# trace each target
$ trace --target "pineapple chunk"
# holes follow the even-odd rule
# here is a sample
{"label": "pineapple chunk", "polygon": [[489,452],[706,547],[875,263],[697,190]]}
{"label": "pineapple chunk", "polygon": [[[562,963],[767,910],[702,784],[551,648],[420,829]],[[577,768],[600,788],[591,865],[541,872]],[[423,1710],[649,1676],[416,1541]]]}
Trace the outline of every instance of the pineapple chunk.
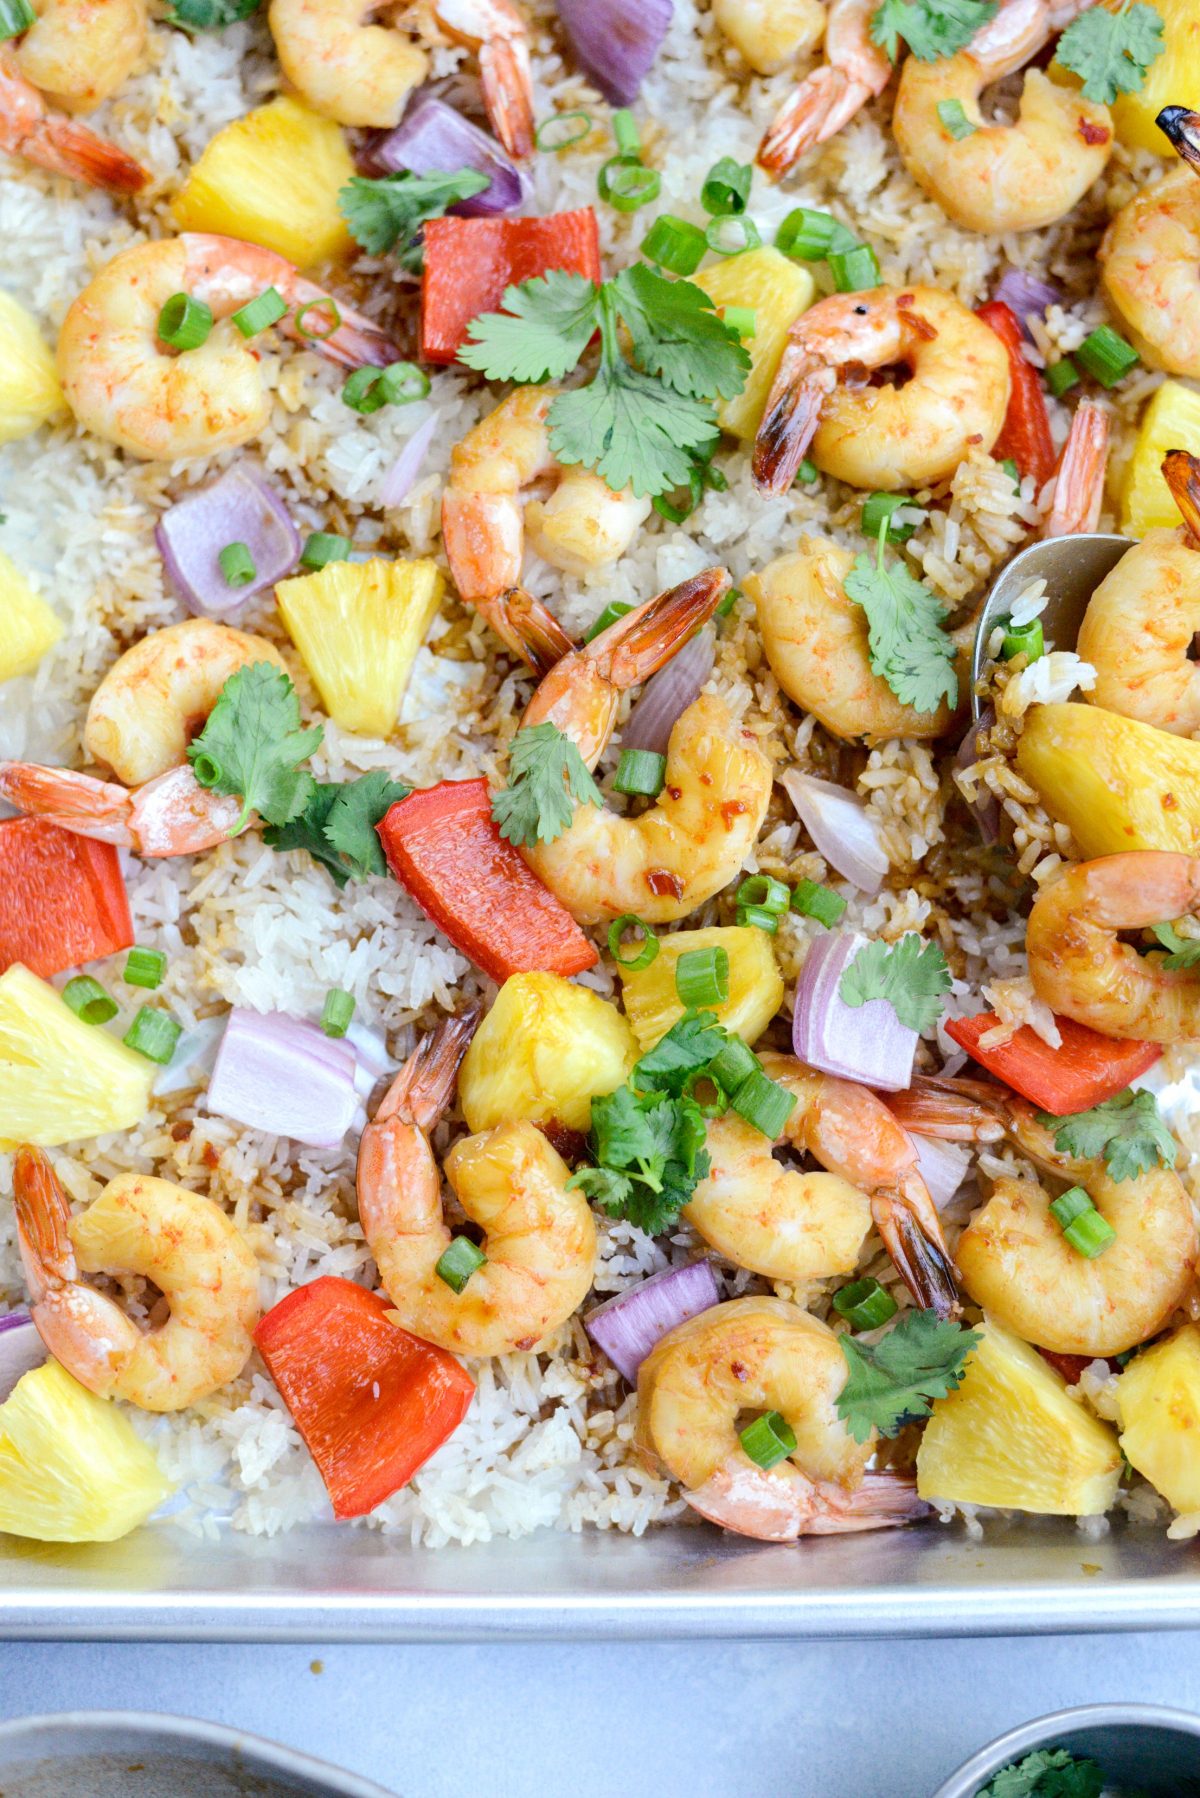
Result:
{"label": "pineapple chunk", "polygon": [[179,229],[223,233],[274,249],[300,268],[349,254],[354,244],[338,206],[338,192],[356,173],[341,128],[289,96],[282,96],[222,128],[209,143],[171,205]]}
{"label": "pineapple chunk", "polygon": [[658,956],[644,969],[621,969],[624,1009],[643,1053],[655,1045],[685,1012],[676,992],[675,969],[681,953],[712,946],[725,948],[729,958],[729,998],[713,1008],[722,1025],[752,1046],[779,1010],[785,993],[769,935],[753,926],[733,926],[681,931],[660,936]]}
{"label": "pineapple chunk", "polygon": [[1094,858],[1130,850],[1152,849],[1200,855],[1200,743],[1091,704],[1069,702],[1039,705],[1030,709],[1018,747],[1017,768],[1038,792],[1051,817],[1068,825],[1085,857]]}
{"label": "pineapple chunk", "polygon": [[1117,138],[1127,146],[1148,149],[1162,156],[1169,153],[1165,135],[1155,127],[1155,118],[1164,106],[1182,101],[1192,105],[1192,97],[1200,87],[1200,17],[1195,0],[1154,0],[1154,7],[1163,21],[1163,51],[1150,66],[1144,83],[1138,92],[1119,95],[1111,106]]}
{"label": "pineapple chunk", "polygon": [[1185,449],[1200,457],[1200,394],[1176,380],[1167,380],[1159,387],[1142,418],[1134,449],[1125,471],[1121,499],[1121,533],[1141,538],[1153,527],[1176,528],[1180,523],[1180,512],[1161,473],[1162,460],[1169,449]]}
{"label": "pineapple chunk", "polygon": [[156,1066],[100,1029],[83,1023],[65,1004],[54,989],[17,962],[0,975],[0,1147],[26,1143],[46,1147],[131,1128],[143,1119],[148,1107]]}
{"label": "pineapple chunk", "polygon": [[37,595],[14,563],[0,550],[0,682],[31,671],[50,647],[63,636],[63,626],[43,600]]}
{"label": "pineapple chunk", "polygon": [[917,1455],[917,1488],[920,1497],[1046,1514],[1078,1516],[1104,1513],[1115,1500],[1122,1462],[1115,1433],[1067,1395],[1064,1381],[1035,1350],[994,1322],[985,1321],[960,1388],[934,1403]]}
{"label": "pineapple chunk", "polygon": [[550,972],[527,972],[507,978],[473,1040],[460,1069],[459,1094],[466,1122],[473,1134],[506,1122],[557,1120],[572,1130],[588,1130],[592,1097],[613,1092],[629,1075],[638,1052],[633,1033],[616,1008],[588,989]]}
{"label": "pineapple chunk", "polygon": [[1122,1427],[1120,1446],[1131,1465],[1149,1481],[1178,1512],[1200,1513],[1200,1328],[1190,1323],[1134,1357],[1117,1380],[1117,1399]]}
{"label": "pineapple chunk", "polygon": [[275,592],[283,620],[319,691],[326,710],[339,726],[349,731],[385,737],[394,727],[416,655],[442,598],[443,579],[434,561],[392,562],[376,559],[365,563],[331,562],[318,572],[281,582]]}
{"label": "pineapple chunk", "polygon": [[717,417],[724,430],[746,441],[753,440],[793,322],[812,302],[817,288],[810,273],[771,246],[763,246],[737,256],[731,256],[692,277],[718,307],[738,306],[755,310],[756,335],[746,343],[752,365],[741,393],[717,406]]}
{"label": "pineapple chunk", "polygon": [[26,436],[64,409],[65,402],[56,373],[53,354],[43,340],[36,322],[11,295],[0,290],[0,444]]}
{"label": "pineapple chunk", "polygon": [[173,1491],[152,1454],[118,1407],[91,1393],[52,1359],[24,1375],[0,1408],[0,1531],[44,1541],[79,1543],[114,1541],[140,1525]]}

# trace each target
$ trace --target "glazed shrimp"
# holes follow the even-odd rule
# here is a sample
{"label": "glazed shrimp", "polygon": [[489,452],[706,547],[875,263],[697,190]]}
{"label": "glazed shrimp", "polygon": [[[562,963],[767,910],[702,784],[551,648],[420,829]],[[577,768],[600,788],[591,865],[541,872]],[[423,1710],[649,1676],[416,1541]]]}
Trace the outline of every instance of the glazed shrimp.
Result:
{"label": "glazed shrimp", "polygon": [[994,1181],[991,1196],[957,1241],[956,1258],[966,1292],[990,1315],[1028,1341],[1054,1353],[1101,1357],[1124,1352],[1153,1336],[1186,1299],[1193,1280],[1199,1245],[1192,1202],[1174,1170],[1160,1167],[1118,1183],[1101,1160],[1075,1158],[1060,1152],[1032,1106],[1017,1096],[982,1082],[918,1079],[909,1092],[895,1095],[888,1102],[903,1122],[928,1135],[992,1137],[997,1120],[1014,1143],[1059,1190],[1082,1185],[1116,1238],[1091,1260],[1073,1249],[1049,1208],[1053,1195],[1037,1180],[1003,1177]]}
{"label": "glazed shrimp", "polygon": [[428,1137],[451,1098],[459,1064],[478,1021],[479,1007],[445,1021],[421,1043],[396,1078],[360,1141],[357,1175],[360,1220],[397,1322],[423,1339],[472,1358],[530,1350],[578,1309],[591,1285],[596,1249],[595,1224],[584,1196],[566,1186],[571,1171],[533,1123],[509,1123],[459,1141],[446,1159],[445,1172],[465,1213],[484,1230],[485,1259],[458,1293],[437,1274],[437,1263],[452,1239],[443,1217],[440,1173]]}
{"label": "glazed shrimp", "polygon": [[[953,56],[925,62],[910,54],[902,68],[892,123],[897,146],[912,177],[955,223],[978,232],[1024,231],[1045,227],[1070,212],[1103,172],[1115,141],[1109,108],[1091,102],[1032,68],[1025,74],[1017,121],[1012,124],[985,123],[979,104],[983,89],[1021,68],[1044,46],[1053,28],[1047,0],[1009,0],[976,35],[968,48]],[[938,109],[958,106],[974,130],[958,137],[944,125]],[[1080,13],[1091,0],[1082,0],[1067,10]]]}
{"label": "glazed shrimp", "polygon": [[[882,1100],[869,1089],[808,1068],[791,1057],[766,1052],[761,1058],[766,1072],[798,1100],[776,1146],[732,1113],[708,1124],[707,1146],[712,1165],[684,1212],[703,1239],[732,1261],[773,1279],[806,1280],[853,1272],[872,1220],[917,1303],[947,1317],[958,1307],[950,1260],[938,1218],[918,1169],[915,1149]],[[828,1172],[799,1173],[774,1161],[771,1150],[780,1144],[813,1154]]]}
{"label": "glazed shrimp", "polygon": [[828,0],[824,65],[805,77],[780,110],[762,140],[756,157],[760,167],[775,179],[786,173],[807,151],[837,134],[870,99],[884,92],[894,68],[885,52],[871,40],[870,24],[877,7],[874,0]]}
{"label": "glazed shrimp", "polygon": [[1142,190],[1112,220],[1099,248],[1103,286],[1146,363],[1173,373],[1200,379],[1200,310],[1196,304],[1196,271],[1200,256],[1200,114],[1177,105],[1162,110],[1156,121],[1187,164]]}
{"label": "glazed shrimp", "polygon": [[[517,389],[467,434],[452,452],[450,477],[442,499],[442,533],[451,572],[462,598],[477,609],[508,646],[542,673],[576,646],[546,609],[520,586],[526,534],[535,553],[562,571],[580,575],[616,560],[627,550],[651,509],[649,498],[637,499],[629,488],[615,494],[591,469],[560,464],[551,450],[547,416],[556,390],[528,385]],[[521,629],[514,631],[508,623],[515,605],[519,609]],[[533,496],[538,485],[552,487],[545,499]]]}
{"label": "glazed shrimp", "polygon": [[[85,1387],[103,1397],[120,1399],[152,1412],[178,1412],[219,1389],[240,1374],[252,1347],[251,1333],[259,1318],[258,1271],[254,1254],[236,1225],[213,1200],[160,1179],[127,1172],[110,1182],[97,1200],[74,1218],[50,1160],[37,1148],[20,1148],[13,1172],[20,1247],[32,1303],[32,1318],[48,1350]],[[81,1274],[138,1274],[158,1287],[171,1307],[168,1321],[144,1331],[112,1300],[84,1283]]]}
{"label": "glazed shrimp", "polygon": [[[893,491],[929,485],[952,473],[976,444],[990,450],[1003,425],[1011,390],[1006,351],[997,336],[954,297],[926,286],[832,295],[814,305],[793,323],[755,442],[752,473],[760,490],[786,493],[811,443],[813,458],[822,470],[860,488]],[[862,386],[863,371],[904,366],[911,377],[902,385]]]}
{"label": "glazed shrimp", "polygon": [[[272,399],[259,362],[261,350],[243,338],[228,316],[272,285],[293,309],[327,297],[281,256],[259,246],[223,236],[188,233],[177,238],[144,243],[118,253],[73,302],[63,325],[57,349],[58,373],[68,402],[82,426],[139,457],[168,460],[207,455],[248,441],[265,428]],[[338,329],[309,347],[343,365],[387,365],[399,354],[377,325],[340,301]],[[158,338],[159,317],[166,302],[179,292],[205,302],[219,321],[204,345],[177,355],[167,351]],[[279,327],[295,336],[292,316]]]}
{"label": "glazed shrimp", "polygon": [[35,86],[22,74],[12,48],[0,43],[0,152],[22,157],[41,168],[116,194],[136,194],[149,180],[148,171],[123,150],[47,104]]}
{"label": "glazed shrimp", "polygon": [[1133,851],[1076,864],[1035,899],[1025,932],[1030,976],[1038,996],[1058,1012],[1111,1037],[1169,1043],[1200,1039],[1200,979],[1193,971],[1164,969],[1160,953],[1139,954],[1135,947],[1120,941],[1119,933],[1178,919],[1200,906],[1200,858],[1167,851]]}
{"label": "glazed shrimp", "polygon": [[[383,0],[270,0],[269,21],[280,62],[288,78],[317,111],[345,125],[391,127],[398,124],[410,94],[426,79],[429,59],[422,48],[393,25],[369,23],[372,14],[383,10]],[[511,0],[433,0],[432,17],[448,38],[478,53],[485,105],[495,133],[512,155],[527,156],[533,148],[532,93],[526,20]]]}
{"label": "glazed shrimp", "polygon": [[0,763],[0,797],[26,815],[39,817],[77,835],[131,849],[149,859],[202,852],[230,838],[243,813],[240,800],[211,791],[198,783],[190,766],[179,766],[141,786],[131,789],[67,769],[10,761]]}
{"label": "glazed shrimp", "polygon": [[36,21],[13,45],[17,71],[51,103],[68,111],[90,111],[117,92],[142,55],[147,35],[147,0],[38,0]]}
{"label": "glazed shrimp", "polygon": [[[570,826],[553,841],[527,844],[521,850],[530,866],[582,924],[634,913],[653,923],[684,917],[730,881],[754,843],[771,795],[771,764],[749,734],[737,726],[721,700],[703,693],[680,717],[671,732],[663,793],[651,808],[635,816],[618,816],[601,806],[577,805]],[[558,663],[538,686],[522,721],[528,727],[549,720],[575,742],[588,766],[594,768],[614,728],[621,691],[648,678],[710,617],[730,583],[725,570],[711,568],[641,606]]]}
{"label": "glazed shrimp", "polygon": [[714,0],[712,11],[714,22],[755,73],[770,74],[779,71],[795,58],[816,50],[826,31],[826,7],[822,0]]}
{"label": "glazed shrimp", "polygon": [[[637,1445],[644,1461],[680,1482],[686,1502],[707,1519],[736,1533],[767,1541],[792,1541],[805,1534],[837,1534],[901,1525],[927,1514],[911,1480],[893,1473],[866,1472],[876,1439],[857,1444],[836,1411],[836,1400],[847,1378],[847,1365],[833,1330],[806,1312],[777,1298],[751,1297],[719,1304],[668,1331],[639,1367]],[[794,1432],[797,1446],[789,1458],[768,1471],[761,1468],[742,1449],[737,1428],[744,1412],[780,1412]]]}

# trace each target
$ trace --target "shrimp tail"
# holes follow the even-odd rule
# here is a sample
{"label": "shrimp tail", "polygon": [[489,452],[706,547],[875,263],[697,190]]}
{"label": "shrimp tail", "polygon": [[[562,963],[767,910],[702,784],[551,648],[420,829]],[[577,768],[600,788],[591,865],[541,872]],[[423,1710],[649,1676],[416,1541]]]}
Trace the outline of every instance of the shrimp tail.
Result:
{"label": "shrimp tail", "polygon": [[38,1147],[23,1145],[17,1150],[13,1172],[13,1195],[20,1249],[30,1291],[36,1304],[51,1287],[74,1280],[77,1273],[74,1252],[69,1235],[70,1207],[62,1186],[48,1157]]}
{"label": "shrimp tail", "polygon": [[657,595],[632,612],[614,622],[588,646],[592,661],[618,690],[642,683],[669,661],[686,640],[711,617],[732,583],[727,570],[714,566]]}
{"label": "shrimp tail", "polygon": [[1193,168],[1200,172],[1200,113],[1179,105],[1172,105],[1161,109],[1154,122],[1167,137],[1178,154]]}
{"label": "shrimp tail", "polygon": [[836,135],[870,98],[870,89],[851,79],[840,69],[825,64],[805,77],[780,109],[761,141],[757,154],[758,165],[771,177],[777,179],[787,173],[810,149]]}
{"label": "shrimp tail", "polygon": [[1045,528],[1045,537],[1052,538],[1096,530],[1104,492],[1110,433],[1109,414],[1096,401],[1084,399],[1078,406],[1058,463],[1051,509]]}
{"label": "shrimp tail", "polygon": [[414,1125],[425,1134],[432,1130],[450,1103],[459,1067],[478,1025],[483,1008],[477,1001],[464,1011],[445,1019],[425,1037],[403,1065],[378,1108],[374,1122],[379,1123],[397,1115],[403,1123]]}
{"label": "shrimp tail", "polygon": [[65,769],[45,767],[34,763],[0,761],[0,797],[25,814],[42,818],[76,834],[128,848],[134,847],[129,793],[125,788]]}
{"label": "shrimp tail", "polygon": [[874,1222],[896,1268],[915,1299],[924,1309],[933,1309],[941,1319],[958,1315],[960,1304],[954,1270],[937,1221],[918,1216],[908,1198],[897,1193],[880,1192],[873,1195],[871,1203]]}
{"label": "shrimp tail", "polygon": [[815,1508],[802,1533],[819,1535],[848,1533],[904,1526],[930,1514],[931,1507],[917,1496],[915,1480],[891,1472],[872,1471],[865,1473],[859,1486],[847,1494],[830,1482],[817,1482],[814,1489]]}
{"label": "shrimp tail", "polygon": [[288,335],[295,337],[306,347],[340,365],[352,368],[364,366],[386,367],[402,358],[400,348],[381,327],[361,313],[338,301],[339,321],[336,331],[325,337],[309,337],[294,329],[294,314],[280,324]]}
{"label": "shrimp tail", "polygon": [[95,188],[115,194],[131,195],[140,191],[150,179],[149,172],[125,151],[83,125],[49,114],[44,119],[9,145],[35,164],[51,172],[78,179]]}
{"label": "shrimp tail", "polygon": [[918,1134],[947,1141],[986,1143],[1000,1141],[1006,1135],[1008,1106],[1000,1088],[978,1081],[932,1076],[917,1076],[909,1089],[888,1095],[888,1109],[904,1127]]}
{"label": "shrimp tail", "polygon": [[1183,517],[1185,527],[1189,533],[1195,546],[1200,547],[1200,459],[1186,450],[1168,450],[1161,466],[1161,471]]}
{"label": "shrimp tail", "polygon": [[782,495],[791,487],[800,464],[816,432],[827,395],[832,391],[836,378],[831,371],[811,371],[791,377],[786,352],[755,440],[752,463],[753,478],[759,490]]}
{"label": "shrimp tail", "polygon": [[472,603],[511,650],[518,655],[540,676],[544,676],[565,656],[578,648],[574,641],[544,604],[522,587],[515,586],[492,598],[476,598]]}
{"label": "shrimp tail", "polygon": [[519,159],[527,158],[534,148],[534,131],[531,72],[527,45],[522,40],[502,37],[483,45],[480,52],[480,72],[485,106],[489,120],[508,153]]}

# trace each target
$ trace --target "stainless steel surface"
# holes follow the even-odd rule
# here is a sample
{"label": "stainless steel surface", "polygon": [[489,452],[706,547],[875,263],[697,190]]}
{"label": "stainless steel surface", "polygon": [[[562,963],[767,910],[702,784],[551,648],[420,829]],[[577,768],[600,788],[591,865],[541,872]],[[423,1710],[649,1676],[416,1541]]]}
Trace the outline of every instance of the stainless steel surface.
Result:
{"label": "stainless steel surface", "polygon": [[1146,1793],[1148,1798],[1196,1798],[1200,1793],[1200,1716],[1152,1705],[1104,1705],[1060,1711],[1018,1727],[988,1745],[939,1788],[932,1798],[973,1798],[996,1772],[1041,1747],[1060,1746],[1077,1755],[1097,1760],[1112,1784]]}
{"label": "stainless steel surface", "polygon": [[984,603],[976,633],[972,664],[972,717],[979,719],[981,704],[974,685],[979,681],[986,659],[986,642],[997,621],[1007,616],[1020,592],[1033,581],[1044,578],[1047,583],[1047,603],[1042,618],[1045,637],[1057,650],[1073,649],[1090,596],[1131,545],[1130,539],[1106,533],[1085,533],[1035,542],[1016,555],[999,576]]}

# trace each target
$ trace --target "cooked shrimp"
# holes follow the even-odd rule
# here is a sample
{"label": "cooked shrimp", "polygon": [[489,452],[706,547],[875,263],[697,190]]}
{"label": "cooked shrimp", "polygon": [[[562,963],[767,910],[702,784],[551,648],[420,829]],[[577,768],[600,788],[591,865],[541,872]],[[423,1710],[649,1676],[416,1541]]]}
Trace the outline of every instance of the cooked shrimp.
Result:
{"label": "cooked shrimp", "polygon": [[149,181],[149,172],[123,150],[47,104],[35,86],[21,72],[12,48],[0,43],[0,152],[22,157],[42,168],[117,194],[133,194]]}
{"label": "cooked shrimp", "polygon": [[[543,674],[575,645],[547,610],[520,587],[526,532],[534,552],[564,572],[583,574],[617,560],[627,550],[650,511],[650,500],[636,498],[629,488],[615,494],[599,476],[587,468],[559,464],[551,449],[547,417],[556,390],[528,385],[517,389],[467,434],[452,452],[450,477],[442,499],[442,532],[451,571],[462,598],[477,609],[509,647]],[[514,602],[521,607],[521,630],[513,631],[509,622]],[[544,499],[532,495],[538,483],[552,489]]]}
{"label": "cooked shrimp", "polygon": [[1130,851],[1075,865],[1036,897],[1028,920],[1026,937],[1030,977],[1038,996],[1058,1012],[1111,1037],[1169,1043],[1200,1039],[1200,977],[1193,971],[1164,969],[1159,952],[1141,954],[1118,934],[1178,919],[1200,906],[1200,858],[1168,851]]}
{"label": "cooked shrimp", "polygon": [[1112,220],[1098,250],[1105,291],[1126,325],[1144,360],[1155,368],[1200,379],[1200,309],[1196,304],[1196,274],[1200,253],[1200,113],[1174,106],[1165,108],[1156,120],[1187,164],[1141,190]]}
{"label": "cooked shrimp", "polygon": [[[1075,89],[1057,85],[1035,68],[1025,74],[1017,121],[1013,124],[985,123],[979,103],[983,89],[1025,66],[1052,34],[1051,7],[1043,0],[1008,0],[961,53],[927,62],[910,55],[903,64],[892,122],[895,140],[910,174],[955,223],[978,232],[1024,231],[1045,227],[1070,212],[1104,170],[1115,141],[1109,108],[1085,100]],[[958,107],[973,130],[958,136],[943,123],[940,109]],[[1069,10],[1079,13],[1090,0],[1084,0]]]}
{"label": "cooked shrimp", "polygon": [[[576,805],[571,825],[555,841],[527,844],[521,850],[531,867],[582,924],[634,913],[652,923],[682,918],[730,882],[754,843],[771,795],[771,764],[749,733],[739,728],[720,699],[703,693],[678,719],[670,736],[664,789],[655,805],[635,816],[621,816],[591,804]],[[641,606],[557,664],[539,685],[522,720],[527,727],[549,720],[575,742],[588,766],[594,768],[613,730],[621,691],[649,677],[710,617],[730,583],[724,569],[709,569]]]}
{"label": "cooked shrimp", "polygon": [[709,1245],[740,1265],[774,1279],[804,1280],[853,1271],[872,1221],[918,1303],[948,1316],[958,1304],[952,1269],[937,1215],[917,1168],[916,1150],[883,1101],[867,1088],[811,1069],[789,1056],[767,1053],[761,1057],[765,1072],[798,1100],[778,1143],[813,1154],[828,1173],[799,1173],[774,1161],[768,1139],[732,1113],[708,1123],[707,1146],[712,1165],[684,1212]]}
{"label": "cooked shrimp", "polygon": [[[391,127],[398,124],[411,92],[426,79],[429,59],[422,48],[393,24],[371,24],[370,15],[382,9],[382,0],[270,0],[269,21],[281,65],[289,79],[317,111],[345,125]],[[433,18],[451,40],[479,53],[484,102],[496,134],[513,155],[527,156],[533,148],[532,93],[526,20],[511,0],[433,0]]]}
{"label": "cooked shrimp", "polygon": [[397,1322],[420,1337],[465,1356],[488,1356],[530,1350],[578,1309],[591,1285],[596,1251],[596,1228],[584,1196],[566,1186],[571,1171],[541,1132],[530,1122],[508,1123],[458,1142],[444,1163],[446,1174],[467,1217],[483,1229],[485,1259],[458,1293],[437,1273],[437,1264],[453,1238],[443,1216],[441,1177],[428,1137],[451,1098],[459,1064],[479,1018],[477,1008],[445,1021],[421,1043],[396,1078],[360,1141],[357,1176],[360,1220]]}
{"label": "cooked shrimp", "polygon": [[147,859],[202,852],[231,837],[242,814],[241,800],[216,793],[198,784],[190,766],[179,766],[133,790],[67,769],[10,761],[0,763],[0,797],[23,813],[40,818],[78,835],[132,849]]}
{"label": "cooked shrimp", "polygon": [[884,51],[871,40],[870,25],[877,6],[874,0],[828,0],[824,65],[805,77],[779,111],[760,144],[756,161],[770,175],[776,178],[786,173],[807,151],[837,134],[870,99],[884,92],[892,73],[892,64]]}
{"label": "cooked shrimp", "polygon": [[[272,400],[260,366],[260,350],[244,338],[228,316],[272,285],[293,309],[327,297],[278,253],[224,236],[189,233],[176,238],[143,243],[116,255],[73,302],[62,328],[57,351],[58,373],[68,402],[82,426],[138,456],[168,460],[205,455],[246,442],[265,428]],[[309,346],[342,365],[387,365],[399,354],[377,325],[340,301],[341,323],[331,335]],[[169,353],[158,337],[159,317],[166,302],[180,292],[206,303],[219,321],[203,345],[179,354]],[[295,336],[293,317],[279,326]]]}
{"label": "cooked shrimp", "polygon": [[826,29],[826,7],[822,0],[714,0],[712,11],[714,22],[756,73],[769,74],[779,71],[795,58],[813,51],[820,44]]}
{"label": "cooked shrimp", "polygon": [[[21,1252],[32,1303],[32,1318],[48,1350],[85,1387],[103,1397],[120,1399],[152,1412],[177,1412],[214,1392],[241,1373],[252,1347],[251,1333],[259,1318],[258,1271],[254,1254],[236,1225],[213,1200],[160,1179],[134,1173],[120,1174],[86,1210],[74,1217],[49,1159],[36,1147],[19,1149],[14,1168],[14,1195]],[[83,1282],[81,1274],[137,1274],[158,1287],[170,1308],[169,1319],[146,1330],[127,1316],[115,1302]]]}
{"label": "cooked shrimp", "polygon": [[969,1136],[977,1123],[986,1138],[998,1119],[1011,1139],[1054,1184],[1055,1192],[1082,1185],[1116,1238],[1091,1260],[1073,1249],[1049,1208],[1053,1194],[1036,1180],[1001,1177],[994,1182],[992,1194],[957,1241],[956,1258],[966,1290],[976,1303],[1027,1341],[1056,1353],[1101,1357],[1121,1353],[1155,1335],[1189,1294],[1199,1247],[1192,1202],[1174,1170],[1160,1167],[1125,1181],[1114,1181],[1102,1160],[1079,1159],[1060,1152],[1032,1106],[1015,1095],[981,1082],[919,1079],[912,1090],[888,1101],[903,1121],[927,1135]]}
{"label": "cooked shrimp", "polygon": [[1077,407],[1057,466],[1051,507],[1042,534],[1047,538],[1095,531],[1104,495],[1110,432],[1110,416],[1096,401],[1085,399]]}
{"label": "cooked shrimp", "polygon": [[[1011,390],[1006,351],[997,336],[954,297],[926,286],[831,295],[813,306],[793,323],[755,441],[753,469],[756,484],[766,492],[786,493],[811,443],[813,458],[825,472],[863,489],[895,491],[927,485],[952,473],[976,444],[990,450],[1003,425]],[[861,384],[864,371],[904,366],[910,375],[902,386]]]}
{"label": "cooked shrimp", "polygon": [[[681,1483],[685,1500],[705,1518],[737,1533],[768,1541],[791,1541],[804,1534],[835,1534],[896,1526],[927,1514],[911,1480],[894,1474],[866,1472],[875,1438],[857,1444],[838,1414],[835,1403],[847,1378],[847,1365],[833,1330],[793,1305],[777,1298],[749,1297],[714,1306],[667,1332],[641,1364],[638,1379],[637,1445],[644,1459]],[[768,1471],[759,1467],[743,1450],[737,1430],[746,1411],[778,1411],[796,1435],[796,1447],[789,1458]]]}
{"label": "cooked shrimp", "polygon": [[147,33],[147,0],[37,0],[35,22],[13,45],[17,70],[53,104],[69,111],[86,111],[95,108],[119,89],[142,55]]}

